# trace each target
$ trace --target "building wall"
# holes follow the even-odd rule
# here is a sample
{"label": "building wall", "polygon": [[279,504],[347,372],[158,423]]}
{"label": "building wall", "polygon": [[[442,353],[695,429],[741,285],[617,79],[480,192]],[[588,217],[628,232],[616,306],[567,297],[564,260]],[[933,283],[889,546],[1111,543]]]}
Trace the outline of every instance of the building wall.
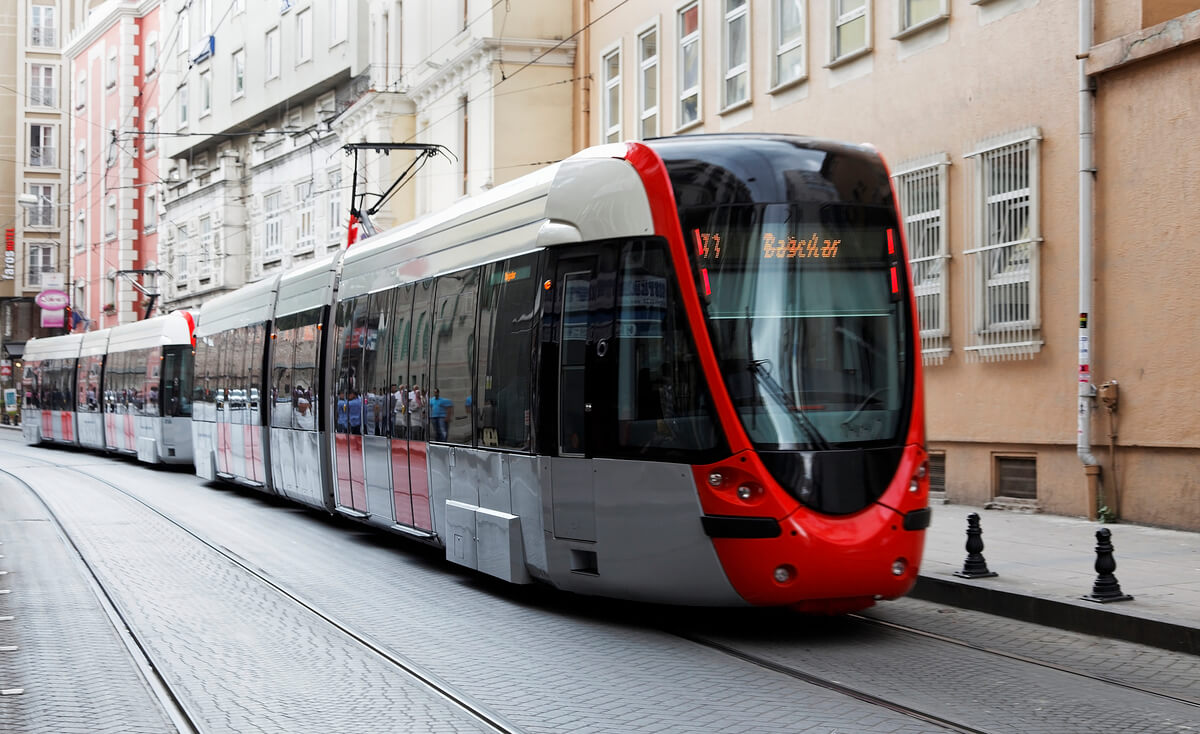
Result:
{"label": "building wall", "polygon": [[[895,172],[933,156],[945,158],[947,206],[942,212],[949,254],[942,287],[948,292],[949,352],[925,365],[929,446],[946,457],[946,496],[952,501],[1007,504],[1078,516],[1090,513],[1086,479],[1076,452],[1078,325],[1078,4],[1043,0],[946,1],[943,14],[914,29],[900,30],[900,0],[869,1],[870,51],[831,62],[832,1],[809,0],[804,5],[804,78],[781,86],[773,76],[776,2],[749,0],[749,101],[730,105],[722,99],[726,3],[700,0],[700,116],[694,124],[682,121],[680,111],[680,2],[629,3],[607,0],[590,4],[588,142],[594,145],[609,136],[607,54],[620,51],[620,139],[639,138],[639,34],[658,28],[659,134],[758,131],[794,133],[876,144]],[[1194,229],[1197,161],[1186,131],[1195,129],[1197,55],[1182,51],[1146,70],[1100,77],[1098,97],[1097,284],[1093,344],[1095,382],[1118,379],[1122,390],[1120,441],[1155,447],[1152,461],[1133,448],[1118,449],[1118,475],[1107,466],[1108,415],[1097,405],[1091,438],[1111,492],[1113,478],[1125,487],[1121,513],[1132,521],[1200,528],[1200,503],[1178,510],[1192,483],[1186,469],[1195,464],[1200,420],[1186,411],[1172,411],[1189,377],[1185,365],[1196,360],[1191,347],[1168,341],[1172,326],[1197,305],[1191,261],[1145,256],[1147,233],[1171,249],[1182,249],[1182,233]],[[1033,128],[1038,131],[1040,237],[1037,288],[1042,322],[1031,338],[1042,343],[1015,355],[965,349],[975,337],[969,302],[977,247],[978,159],[970,155],[996,136]],[[1036,465],[1036,501],[1011,502],[998,491],[998,456],[1031,457]],[[1139,30],[1145,15],[1136,2],[1097,0],[1097,38]]]}

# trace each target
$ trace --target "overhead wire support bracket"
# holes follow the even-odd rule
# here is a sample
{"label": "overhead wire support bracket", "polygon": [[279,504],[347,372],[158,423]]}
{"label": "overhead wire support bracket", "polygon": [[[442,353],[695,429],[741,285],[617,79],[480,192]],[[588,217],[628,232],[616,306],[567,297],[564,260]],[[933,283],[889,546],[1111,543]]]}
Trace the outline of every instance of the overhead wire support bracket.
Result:
{"label": "overhead wire support bracket", "polygon": [[[350,208],[351,222],[361,224],[367,236],[375,235],[377,231],[371,221],[371,217],[379,211],[402,185],[412,179],[428,159],[441,154],[452,160],[458,160],[446,146],[438,144],[385,142],[381,143],[362,142],[345,144],[342,148],[347,154],[354,156],[354,169],[352,178]],[[357,193],[359,163],[358,156],[361,149],[389,155],[394,150],[420,152],[412,162],[393,182],[382,194]],[[371,207],[364,209],[358,200],[369,195],[377,197],[376,201]]]}

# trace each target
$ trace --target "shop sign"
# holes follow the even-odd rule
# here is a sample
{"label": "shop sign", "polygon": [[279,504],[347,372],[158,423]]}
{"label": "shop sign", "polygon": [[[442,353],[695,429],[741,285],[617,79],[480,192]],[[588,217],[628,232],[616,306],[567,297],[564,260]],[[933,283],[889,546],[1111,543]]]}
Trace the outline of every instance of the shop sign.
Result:
{"label": "shop sign", "polygon": [[5,246],[3,272],[2,279],[11,280],[15,278],[15,229],[11,228],[7,228],[5,232]]}

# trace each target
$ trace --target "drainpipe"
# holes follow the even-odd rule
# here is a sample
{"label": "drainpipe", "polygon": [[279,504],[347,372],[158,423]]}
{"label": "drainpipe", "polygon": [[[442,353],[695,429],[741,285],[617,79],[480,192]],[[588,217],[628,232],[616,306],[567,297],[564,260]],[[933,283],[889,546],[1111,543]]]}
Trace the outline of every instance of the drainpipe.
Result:
{"label": "drainpipe", "polygon": [[1091,434],[1090,421],[1096,390],[1091,378],[1091,315],[1093,295],[1093,231],[1094,203],[1093,198],[1095,174],[1094,157],[1094,98],[1091,80],[1087,73],[1086,65],[1093,39],[1094,0],[1079,0],[1079,50],[1078,54],[1079,112],[1079,333],[1079,345],[1077,454],[1084,468],[1087,479],[1088,517],[1095,517],[1098,506],[1097,502],[1100,467],[1098,461],[1091,451]]}

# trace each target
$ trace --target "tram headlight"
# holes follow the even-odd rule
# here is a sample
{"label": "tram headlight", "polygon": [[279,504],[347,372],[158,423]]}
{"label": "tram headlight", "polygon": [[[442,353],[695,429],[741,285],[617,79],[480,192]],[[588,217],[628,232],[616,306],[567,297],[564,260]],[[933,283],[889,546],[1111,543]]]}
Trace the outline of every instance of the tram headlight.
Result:
{"label": "tram headlight", "polygon": [[907,569],[907,561],[903,558],[899,558],[894,560],[891,566],[891,571],[893,575],[898,577],[903,575]]}
{"label": "tram headlight", "polygon": [[790,581],[795,577],[795,568],[788,564],[784,564],[779,566],[774,570],[773,575],[775,581],[782,584]]}
{"label": "tram headlight", "polygon": [[713,472],[709,474],[708,480],[709,484],[714,487],[717,487],[721,485],[723,481],[723,475],[719,472]]}
{"label": "tram headlight", "polygon": [[747,485],[742,485],[738,487],[737,492],[738,497],[743,500],[747,500],[751,499],[754,493],[752,488]]}

